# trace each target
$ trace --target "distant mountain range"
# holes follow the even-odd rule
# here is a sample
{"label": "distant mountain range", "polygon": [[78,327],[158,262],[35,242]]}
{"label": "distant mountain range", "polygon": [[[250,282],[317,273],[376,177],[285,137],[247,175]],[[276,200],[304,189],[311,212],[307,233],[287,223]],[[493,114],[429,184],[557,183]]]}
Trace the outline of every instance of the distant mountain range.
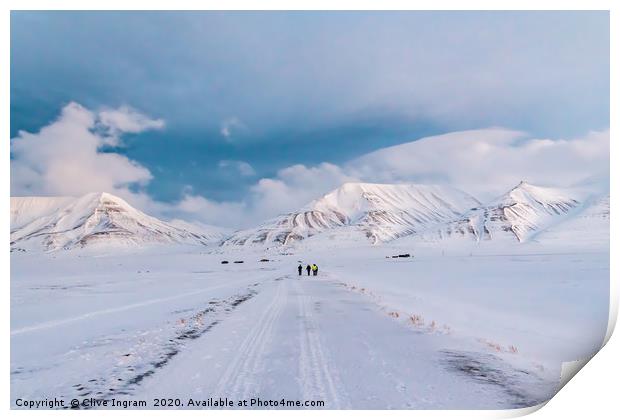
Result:
{"label": "distant mountain range", "polygon": [[327,231],[332,231],[345,227],[355,227],[370,241],[375,244],[424,231],[433,226],[452,221],[469,209],[481,204],[474,197],[454,188],[434,185],[346,183],[339,188],[329,193],[297,212],[289,213],[268,221],[256,228],[237,232],[223,242],[223,246],[287,245]]}
{"label": "distant mountain range", "polygon": [[11,248],[22,250],[54,250],[87,247],[95,245],[134,246],[145,244],[190,244],[228,248],[274,248],[296,245],[312,237],[344,242],[349,237],[376,245],[405,237],[418,237],[433,241],[439,241],[456,238],[480,242],[498,240],[520,243],[546,237],[574,239],[576,233],[585,240],[603,242],[609,238],[609,195],[592,197],[566,190],[536,186],[523,182],[486,205],[459,189],[436,185],[347,183],[295,212],[287,213],[267,221],[254,228],[239,231],[229,234],[223,229],[177,221],[165,222],[136,210],[123,200],[108,193],[88,194],[80,198],[60,197],[11,197]]}

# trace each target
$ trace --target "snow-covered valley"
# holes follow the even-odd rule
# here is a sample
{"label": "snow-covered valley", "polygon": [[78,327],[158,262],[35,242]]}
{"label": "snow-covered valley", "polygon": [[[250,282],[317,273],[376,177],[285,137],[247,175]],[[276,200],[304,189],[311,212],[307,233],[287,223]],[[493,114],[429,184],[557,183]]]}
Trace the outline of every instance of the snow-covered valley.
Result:
{"label": "snow-covered valley", "polygon": [[[609,308],[609,200],[521,185],[487,205],[458,190],[410,186],[391,188],[349,184],[293,215],[284,216],[279,222],[225,236],[219,230],[195,232],[191,224],[176,225],[147,216],[111,196],[93,195],[81,199],[17,200],[12,216],[11,291],[11,400],[44,398],[145,400],[151,408],[157,398],[178,398],[186,409],[188,399],[205,400],[212,398],[323,401],[326,408],[478,408],[503,409],[535,405],[553,396],[558,384],[562,362],[585,358],[598,350],[606,333]],[[297,275],[298,264],[318,264],[319,276]]]}
{"label": "snow-covered valley", "polygon": [[[608,257],[606,253],[483,255],[421,255],[409,260],[388,260],[377,249],[363,248],[340,254],[321,252],[271,257],[274,261],[258,262],[260,254],[232,254],[246,261],[242,264],[220,264],[225,255],[191,252],[96,256],[16,254],[12,260],[11,398],[42,398],[52,395],[67,398],[167,398],[210,397],[323,400],[328,408],[513,408],[540,402],[553,394],[563,361],[584,358],[599,348],[606,329],[608,312]],[[316,262],[321,268],[318,277],[297,276],[297,259]]]}

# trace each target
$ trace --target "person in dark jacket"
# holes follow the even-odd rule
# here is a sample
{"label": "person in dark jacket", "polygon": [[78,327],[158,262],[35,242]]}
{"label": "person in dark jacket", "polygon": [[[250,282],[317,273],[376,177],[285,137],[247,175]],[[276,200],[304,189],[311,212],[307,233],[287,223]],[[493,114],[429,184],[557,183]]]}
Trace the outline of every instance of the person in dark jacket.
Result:
{"label": "person in dark jacket", "polygon": [[312,267],[308,264],[306,267],[307,275],[310,276],[311,268]]}
{"label": "person in dark jacket", "polygon": [[302,274],[302,272],[303,268],[301,264],[299,264],[298,269],[298,273],[300,277]]}

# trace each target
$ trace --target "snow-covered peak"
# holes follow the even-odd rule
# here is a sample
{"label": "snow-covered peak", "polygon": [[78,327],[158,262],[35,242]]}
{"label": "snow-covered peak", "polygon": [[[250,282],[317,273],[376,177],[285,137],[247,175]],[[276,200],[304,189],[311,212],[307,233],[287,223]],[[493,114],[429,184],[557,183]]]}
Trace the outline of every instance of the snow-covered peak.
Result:
{"label": "snow-covered peak", "polygon": [[380,243],[423,230],[432,225],[453,219],[467,210],[481,204],[475,198],[457,189],[446,186],[411,184],[378,184],[349,182],[310,203],[299,211],[283,215],[264,223],[257,228],[237,232],[225,241],[223,245],[274,244],[286,245],[328,231],[336,237],[341,233],[350,234],[352,230],[367,238],[373,243]]}
{"label": "snow-covered peak", "polygon": [[543,205],[551,205],[565,203],[571,203],[577,201],[570,197],[569,197],[567,192],[559,189],[536,186],[521,180],[520,183],[499,199],[506,204],[515,203],[534,202]]}
{"label": "snow-covered peak", "polygon": [[319,199],[312,202],[304,207],[309,210],[326,211],[335,210],[347,215],[350,218],[355,215],[365,211],[369,208],[369,201],[365,199],[364,194],[369,189],[372,184],[355,183],[351,182],[344,184],[340,187],[330,192]]}
{"label": "snow-covered peak", "polygon": [[123,246],[153,243],[182,243],[205,244],[219,241],[225,235],[219,230],[209,231],[206,227],[194,228],[190,224],[168,223],[146,214],[134,208],[123,199],[105,192],[88,193],[80,198],[60,197],[47,198],[31,197],[24,198],[16,197],[11,200],[11,244],[13,248],[51,250],[90,246],[90,245]]}
{"label": "snow-covered peak", "polygon": [[578,205],[579,201],[569,196],[570,193],[560,189],[536,186],[522,181],[519,184],[497,200],[496,202],[498,206],[512,208],[513,211],[521,207],[527,207],[536,210],[537,213],[545,213],[551,215],[560,215],[565,214]]}
{"label": "snow-covered peak", "polygon": [[438,231],[440,237],[470,237],[476,240],[483,240],[503,238],[524,242],[532,235],[543,230],[578,208],[580,203],[570,191],[533,185],[521,180],[519,184],[500,197],[485,205],[471,209],[457,220],[441,227]]}
{"label": "snow-covered peak", "polygon": [[412,184],[389,184],[357,183],[349,182],[308,205],[311,209],[319,211],[337,211],[347,216],[353,222],[371,211],[392,211],[418,209],[443,208],[457,211],[462,211],[476,206],[481,203],[470,195],[452,187],[436,185]]}

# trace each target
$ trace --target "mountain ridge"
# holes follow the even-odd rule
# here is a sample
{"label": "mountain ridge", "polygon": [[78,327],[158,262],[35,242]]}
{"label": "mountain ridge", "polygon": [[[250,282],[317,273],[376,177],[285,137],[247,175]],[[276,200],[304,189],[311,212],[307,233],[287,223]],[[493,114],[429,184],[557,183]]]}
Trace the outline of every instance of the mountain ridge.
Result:
{"label": "mountain ridge", "polygon": [[17,249],[41,249],[47,251],[62,249],[84,248],[93,245],[131,245],[153,243],[183,243],[207,245],[221,239],[221,235],[216,232],[210,234],[202,228],[190,229],[188,224],[183,227],[159,220],[132,207],[124,200],[106,192],[88,193],[78,198],[64,197],[11,197],[11,247]]}
{"label": "mountain ridge", "polygon": [[468,237],[476,241],[504,238],[524,242],[528,240],[529,236],[544,229],[552,224],[555,219],[568,215],[579,208],[582,204],[578,199],[570,197],[568,192],[561,189],[536,186],[523,181],[499,197],[484,205],[469,210],[456,220],[444,226],[439,226],[435,233],[431,232],[430,237],[434,234],[440,239],[459,236]]}
{"label": "mountain ridge", "polygon": [[273,245],[289,245],[324,232],[347,227],[354,227],[374,244],[385,242],[417,232],[425,230],[429,225],[449,220],[461,214],[470,207],[481,204],[475,197],[453,187],[438,185],[410,184],[387,184],[355,183],[349,182],[311,202],[298,211],[284,214],[263,223],[256,228],[238,231],[222,242],[222,246]]}
{"label": "mountain ridge", "polygon": [[[434,242],[455,238],[463,238],[474,242],[502,240],[519,243],[548,238],[570,238],[578,231],[589,235],[591,242],[604,243],[604,234],[609,224],[609,195],[603,198],[571,190],[538,186],[522,181],[502,195],[484,204],[469,194],[453,187],[442,185],[408,184],[345,183],[295,211],[280,215],[251,228],[228,233],[223,228],[189,223],[181,220],[163,221],[139,211],[120,198],[108,193],[90,193],[78,198],[68,197],[11,197],[11,248],[51,250],[81,248],[101,244],[138,246],[151,243],[168,244],[192,244],[230,249],[243,249],[249,247],[264,249],[294,246],[312,237],[311,246],[319,246],[324,239],[336,244],[365,242],[376,245],[407,237]],[[589,233],[590,223],[594,229]]]}

